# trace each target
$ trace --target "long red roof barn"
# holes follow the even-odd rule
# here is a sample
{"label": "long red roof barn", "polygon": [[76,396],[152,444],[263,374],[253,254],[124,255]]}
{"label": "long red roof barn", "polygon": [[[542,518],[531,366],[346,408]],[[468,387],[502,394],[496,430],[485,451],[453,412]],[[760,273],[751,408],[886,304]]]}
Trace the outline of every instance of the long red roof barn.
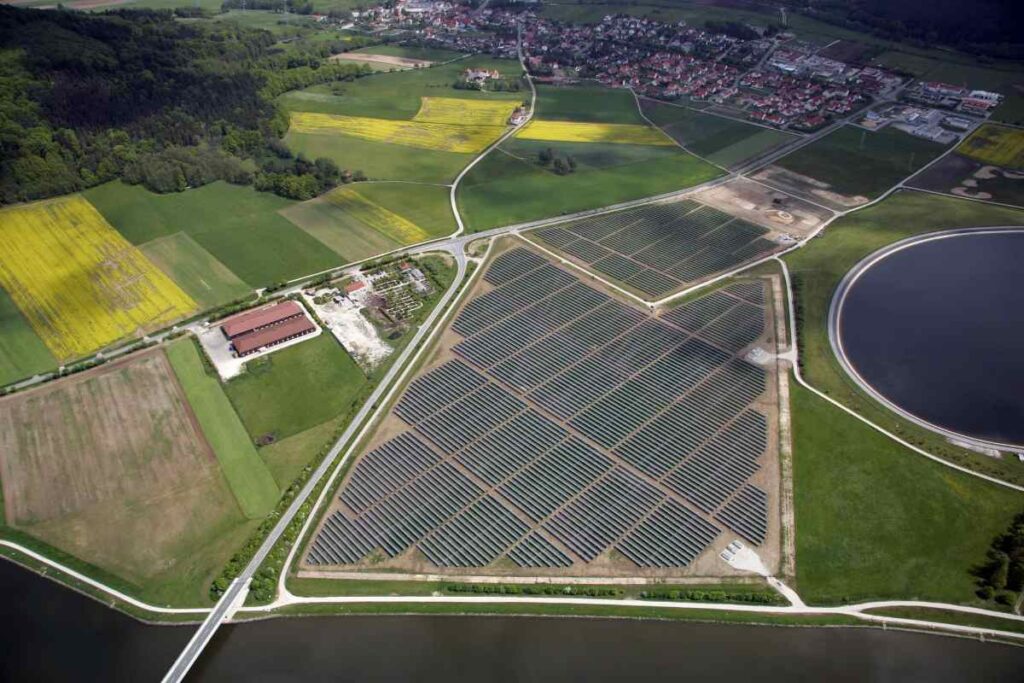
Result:
{"label": "long red roof barn", "polygon": [[302,309],[299,304],[293,301],[285,301],[274,305],[245,312],[229,318],[220,324],[225,336],[232,339],[290,319],[302,316]]}
{"label": "long red roof barn", "polygon": [[301,316],[233,339],[232,343],[238,356],[244,356],[259,350],[264,347],[276,345],[297,337],[316,331],[316,327],[306,316]]}

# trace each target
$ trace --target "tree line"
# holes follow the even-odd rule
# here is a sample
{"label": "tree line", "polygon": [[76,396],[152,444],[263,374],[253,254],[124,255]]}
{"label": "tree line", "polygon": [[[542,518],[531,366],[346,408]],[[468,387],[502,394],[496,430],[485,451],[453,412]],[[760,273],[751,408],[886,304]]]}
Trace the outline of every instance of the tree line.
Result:
{"label": "tree line", "polygon": [[0,5],[0,204],[27,201],[72,192],[118,178],[161,192],[173,192],[219,180],[250,185],[296,199],[307,198],[354,177],[326,159],[310,160],[295,157],[280,141],[288,126],[287,113],[274,104],[274,98],[286,91],[321,83],[353,79],[371,72],[363,65],[329,63],[325,58],[344,48],[340,43],[282,50],[271,33],[224,23],[182,23],[169,11],[113,11],[101,15],[59,10],[33,10]]}

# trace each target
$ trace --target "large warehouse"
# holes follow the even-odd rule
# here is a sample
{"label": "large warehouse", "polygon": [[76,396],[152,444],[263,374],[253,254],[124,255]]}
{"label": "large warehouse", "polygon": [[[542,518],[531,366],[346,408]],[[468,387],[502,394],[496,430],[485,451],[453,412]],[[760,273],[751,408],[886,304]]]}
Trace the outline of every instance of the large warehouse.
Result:
{"label": "large warehouse", "polygon": [[221,324],[221,329],[226,338],[230,340],[232,348],[238,357],[243,357],[313,332],[317,329],[315,325],[306,315],[301,305],[294,301],[286,301],[242,313],[227,319]]}

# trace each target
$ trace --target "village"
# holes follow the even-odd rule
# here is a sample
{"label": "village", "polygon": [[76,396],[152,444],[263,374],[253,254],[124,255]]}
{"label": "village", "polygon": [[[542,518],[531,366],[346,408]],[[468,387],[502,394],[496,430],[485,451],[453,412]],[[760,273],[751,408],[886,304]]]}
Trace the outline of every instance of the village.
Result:
{"label": "village", "polygon": [[520,27],[526,64],[536,82],[568,85],[590,80],[612,87],[630,88],[637,94],[661,100],[710,103],[729,115],[796,132],[811,132],[882,102],[899,100],[946,111],[915,122],[873,113],[864,123],[897,121],[908,134],[948,143],[973,127],[969,120],[983,118],[1002,100],[1002,95],[943,83],[913,81],[897,73],[866,64],[851,64],[825,55],[823,47],[797,40],[793,34],[736,23],[723,27],[729,34],[680,23],[665,23],[649,18],[610,13],[594,25],[561,22],[538,16],[533,2],[478,10],[458,3],[410,0],[355,13],[359,28],[409,44],[515,58]]}

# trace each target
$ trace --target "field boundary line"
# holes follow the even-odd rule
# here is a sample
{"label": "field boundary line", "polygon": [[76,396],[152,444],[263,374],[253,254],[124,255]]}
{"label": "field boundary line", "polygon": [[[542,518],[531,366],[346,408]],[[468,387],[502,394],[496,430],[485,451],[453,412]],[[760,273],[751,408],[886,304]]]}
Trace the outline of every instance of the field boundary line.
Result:
{"label": "field boundary line", "polygon": [[729,169],[689,149],[679,141],[669,134],[661,127],[657,125],[646,116],[643,111],[640,103],[640,99],[635,90],[631,86],[628,89],[633,96],[637,111],[640,116],[649,125],[660,132],[671,140],[679,148],[688,154],[720,169],[728,174],[732,172]]}

